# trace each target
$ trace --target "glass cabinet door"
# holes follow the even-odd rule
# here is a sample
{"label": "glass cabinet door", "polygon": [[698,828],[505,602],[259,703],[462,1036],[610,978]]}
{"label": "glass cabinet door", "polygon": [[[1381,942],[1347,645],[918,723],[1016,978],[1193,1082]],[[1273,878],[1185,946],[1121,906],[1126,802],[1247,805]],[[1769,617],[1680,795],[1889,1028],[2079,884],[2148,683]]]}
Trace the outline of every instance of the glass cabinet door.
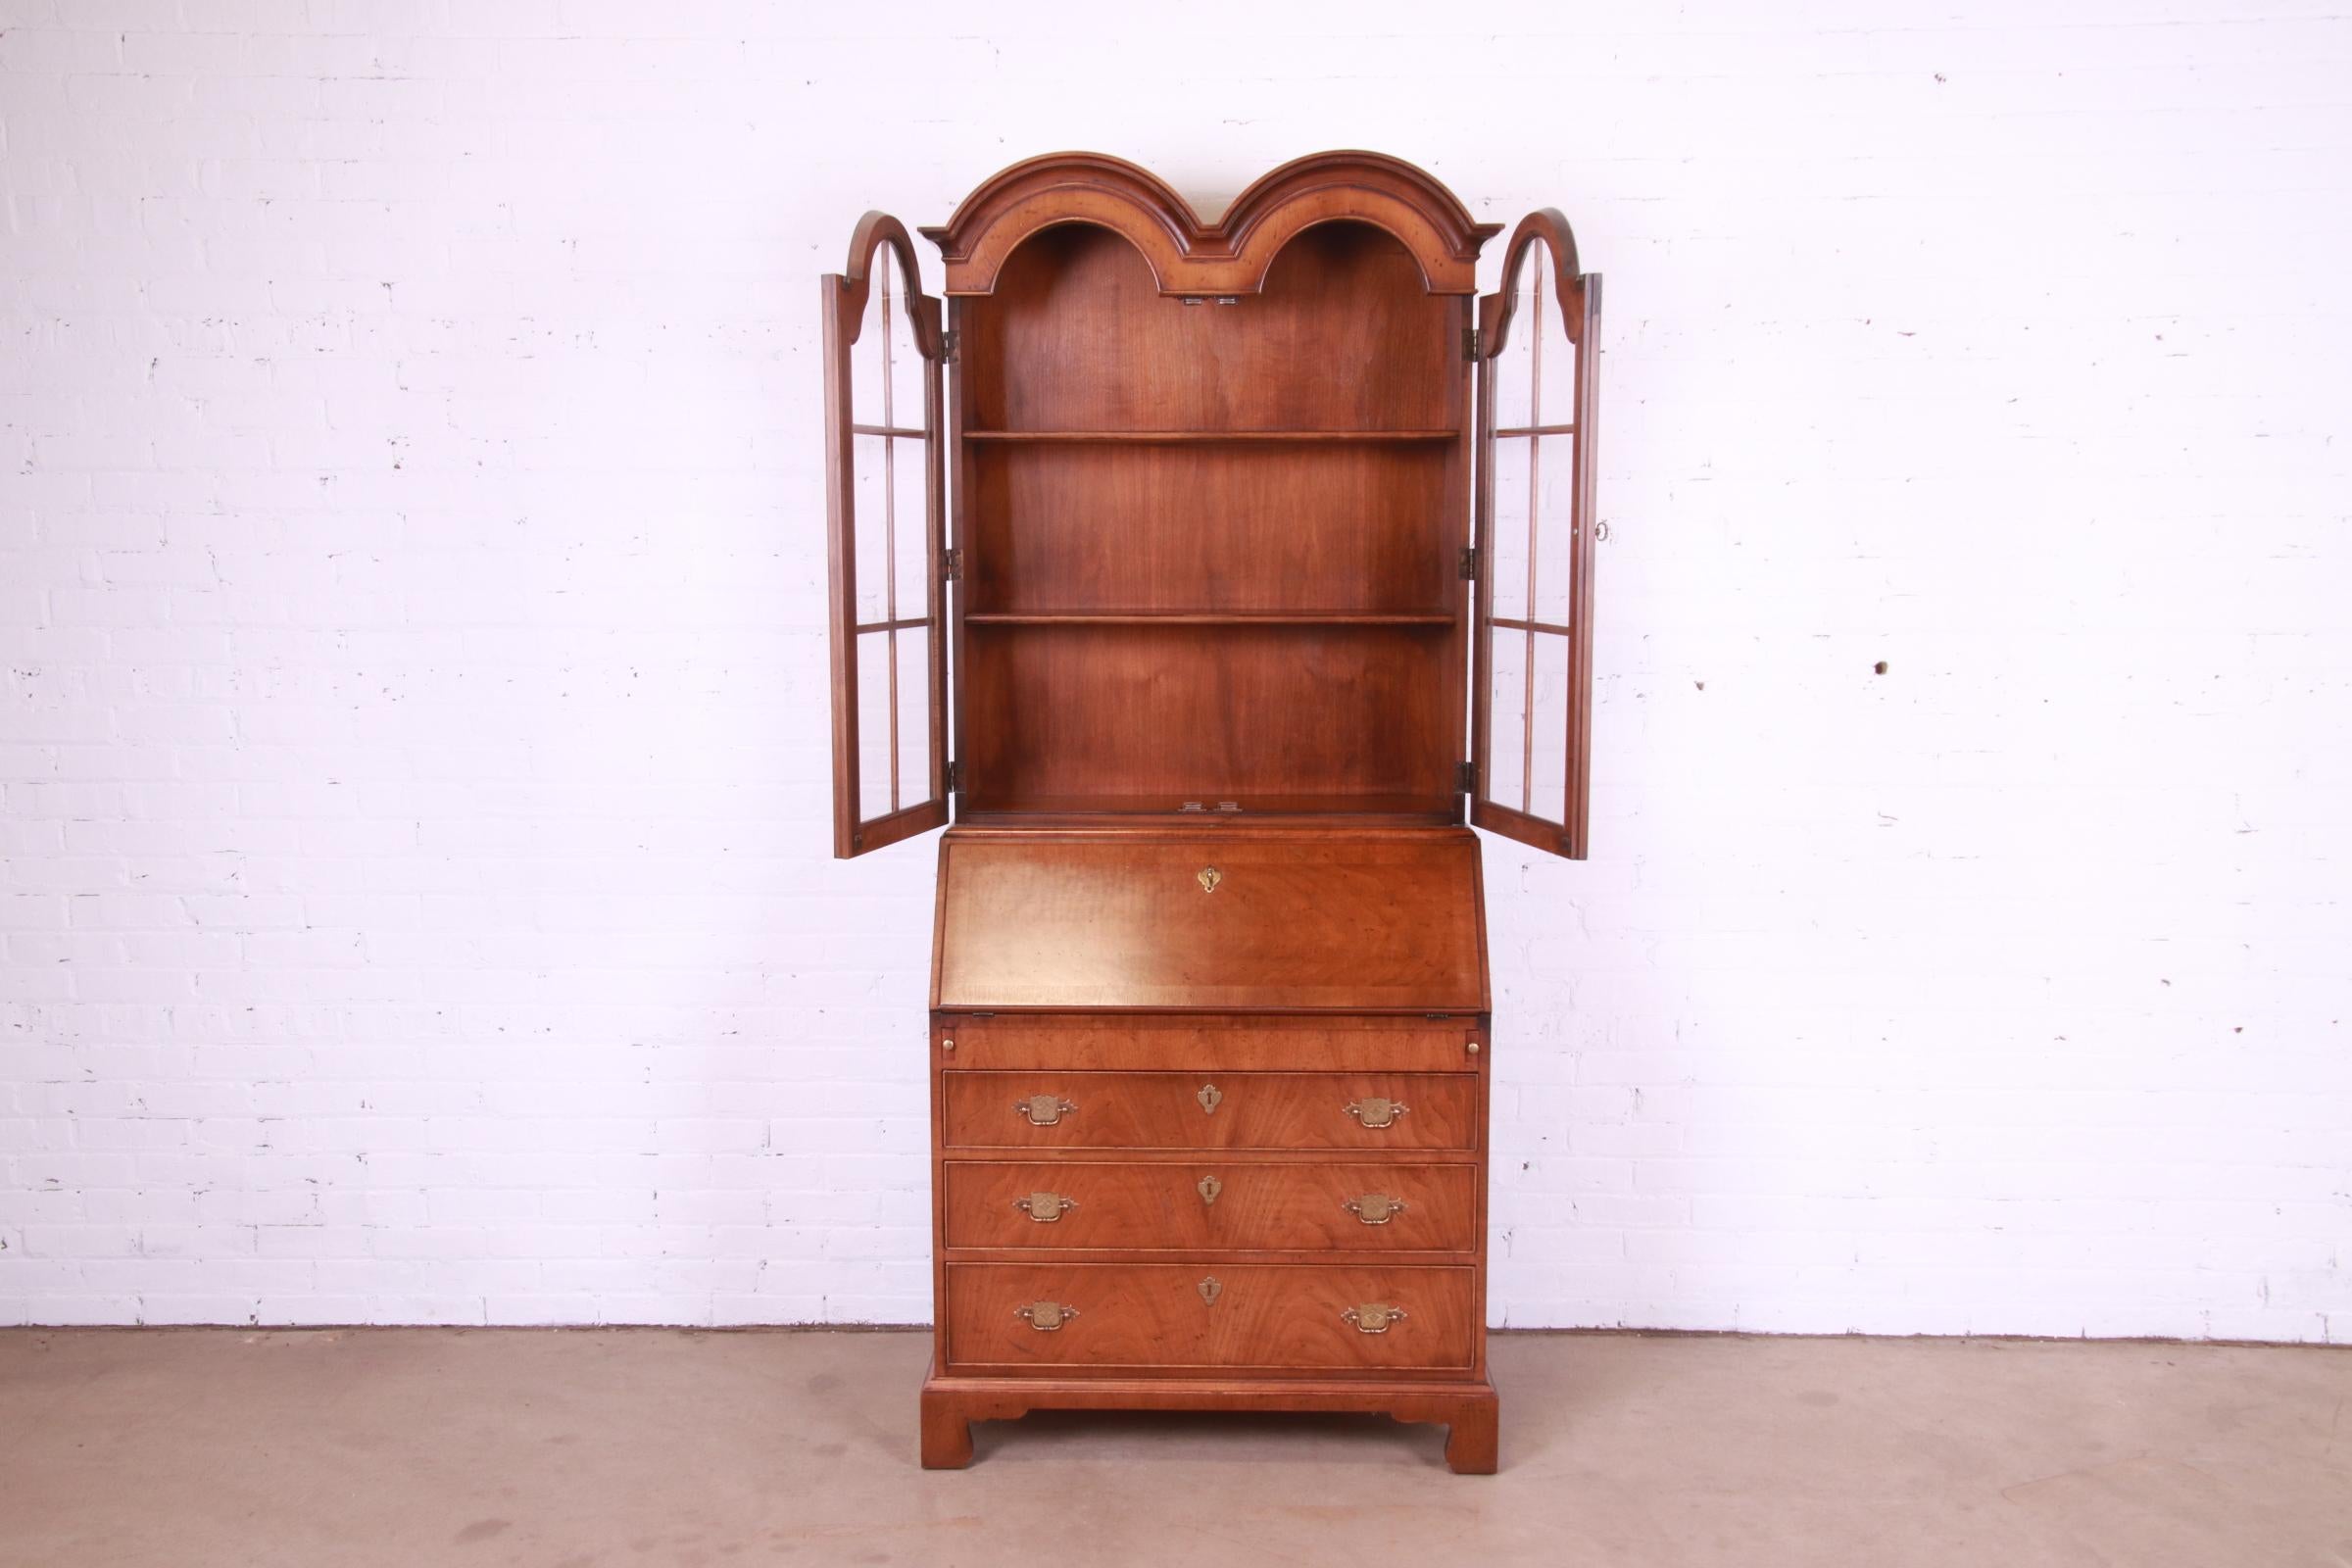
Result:
{"label": "glass cabinet door", "polygon": [[1525,218],[1509,239],[1500,291],[1480,301],[1476,518],[1478,564],[1471,821],[1532,847],[1576,859],[1587,856],[1594,545],[1593,479],[1600,277],[1578,272],[1574,238],[1559,213],[1546,209]]}
{"label": "glass cabinet door", "polygon": [[821,278],[825,393],[836,857],[859,855],[946,823],[946,652],[943,633],[944,483],[941,376],[945,345],[940,302],[923,294],[911,239],[895,218],[869,212],[853,236],[847,271]]}

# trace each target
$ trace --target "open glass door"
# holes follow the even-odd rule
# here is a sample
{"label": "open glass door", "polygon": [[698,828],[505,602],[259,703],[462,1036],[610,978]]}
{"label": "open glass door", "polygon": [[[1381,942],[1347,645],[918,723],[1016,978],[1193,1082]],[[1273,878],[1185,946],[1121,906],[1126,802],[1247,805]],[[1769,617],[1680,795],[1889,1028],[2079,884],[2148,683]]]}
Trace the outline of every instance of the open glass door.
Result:
{"label": "open glass door", "polygon": [[912,241],[898,220],[868,212],[853,234],[846,273],[821,278],[826,387],[826,479],[829,544],[836,857],[858,856],[947,822],[945,650],[942,632],[943,480],[941,369],[946,351],[940,304],[922,293]]}
{"label": "open glass door", "polygon": [[1555,209],[1524,218],[1509,239],[1499,292],[1480,301],[1476,514],[1478,564],[1471,822],[1551,854],[1582,859],[1587,854],[1594,545],[1593,479],[1600,276],[1581,274],[1570,226]]}

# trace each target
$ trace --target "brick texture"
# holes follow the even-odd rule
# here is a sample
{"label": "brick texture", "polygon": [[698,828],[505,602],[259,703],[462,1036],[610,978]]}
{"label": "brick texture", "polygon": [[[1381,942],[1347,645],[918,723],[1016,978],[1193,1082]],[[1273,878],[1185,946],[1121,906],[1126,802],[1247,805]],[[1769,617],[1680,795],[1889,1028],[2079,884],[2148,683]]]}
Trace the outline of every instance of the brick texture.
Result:
{"label": "brick texture", "polygon": [[1594,859],[1575,866],[1490,845],[1497,1014],[1494,1314],[1497,1324],[2352,1339],[2352,648],[2346,464],[2352,25],[2326,7],[2128,0],[1946,7],[1902,27],[1873,5],[1189,7],[1179,22],[1113,12],[546,0],[0,0],[0,1323],[919,1322],[928,1310],[921,1025],[932,857],[922,844],[836,865],[828,841],[815,287],[868,205],[930,222],[1002,163],[1062,145],[1140,159],[1212,208],[1280,159],[1352,143],[1423,162],[1492,220],[1559,203],[1609,283]]}

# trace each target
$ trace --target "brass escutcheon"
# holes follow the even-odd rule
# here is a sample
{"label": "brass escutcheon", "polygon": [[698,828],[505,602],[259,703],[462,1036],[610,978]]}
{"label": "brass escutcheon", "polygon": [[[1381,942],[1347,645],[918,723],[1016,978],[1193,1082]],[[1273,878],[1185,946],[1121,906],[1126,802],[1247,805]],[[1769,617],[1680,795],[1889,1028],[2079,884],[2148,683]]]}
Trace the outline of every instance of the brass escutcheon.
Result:
{"label": "brass escutcheon", "polygon": [[1340,1316],[1365,1334],[1382,1334],[1387,1332],[1393,1323],[1404,1321],[1408,1315],[1403,1308],[1384,1303],[1364,1303],[1342,1310]]}
{"label": "brass escutcheon", "polygon": [[1213,1205],[1222,1189],[1222,1183],[1214,1175],[1204,1175],[1197,1184],[1197,1190],[1200,1194],[1204,1205]]}
{"label": "brass escutcheon", "polygon": [[1368,1097],[1345,1105],[1345,1112],[1358,1119],[1361,1125],[1367,1128],[1385,1128],[1391,1126],[1396,1118],[1407,1113],[1407,1105],[1385,1098]]}
{"label": "brass escutcheon", "polygon": [[1205,1084],[1197,1093],[1196,1098],[1206,1113],[1213,1113],[1223,1097],[1221,1092],[1212,1084]]}
{"label": "brass escutcheon", "polygon": [[1343,1208],[1357,1215],[1361,1223],[1368,1225],[1388,1224],[1395,1215],[1405,1211],[1406,1203],[1379,1193],[1369,1193],[1342,1204]]}
{"label": "brass escutcheon", "polygon": [[1014,1308],[1015,1315],[1026,1320],[1033,1329],[1040,1332],[1057,1332],[1066,1321],[1079,1315],[1075,1307],[1048,1300],[1042,1300]]}
{"label": "brass escutcheon", "polygon": [[1205,1303],[1213,1304],[1222,1292],[1223,1286],[1213,1275],[1202,1279],[1196,1288]]}
{"label": "brass escutcheon", "polygon": [[1046,1223],[1057,1222],[1063,1213],[1074,1209],[1078,1205],[1071,1200],[1051,1192],[1039,1192],[1013,1200],[1012,1206],[1026,1213],[1033,1222]]}
{"label": "brass escutcheon", "polygon": [[1077,1108],[1073,1102],[1050,1094],[1040,1094],[1015,1102],[1013,1108],[1034,1126],[1054,1126],[1062,1116],[1074,1112]]}
{"label": "brass escutcheon", "polygon": [[1201,887],[1204,893],[1212,893],[1223,878],[1223,873],[1213,865],[1202,868],[1196,873],[1196,879]]}

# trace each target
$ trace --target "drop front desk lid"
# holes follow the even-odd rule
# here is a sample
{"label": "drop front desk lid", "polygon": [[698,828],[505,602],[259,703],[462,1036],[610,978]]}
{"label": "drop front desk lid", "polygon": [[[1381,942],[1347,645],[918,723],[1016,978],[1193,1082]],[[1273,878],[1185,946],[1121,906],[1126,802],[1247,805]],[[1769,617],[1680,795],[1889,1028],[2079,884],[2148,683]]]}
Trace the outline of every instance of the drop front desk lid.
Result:
{"label": "drop front desk lid", "polygon": [[953,831],[942,840],[932,1006],[943,1009],[1159,1009],[1484,1012],[1489,1008],[1478,843],[1467,828],[1351,833]]}

